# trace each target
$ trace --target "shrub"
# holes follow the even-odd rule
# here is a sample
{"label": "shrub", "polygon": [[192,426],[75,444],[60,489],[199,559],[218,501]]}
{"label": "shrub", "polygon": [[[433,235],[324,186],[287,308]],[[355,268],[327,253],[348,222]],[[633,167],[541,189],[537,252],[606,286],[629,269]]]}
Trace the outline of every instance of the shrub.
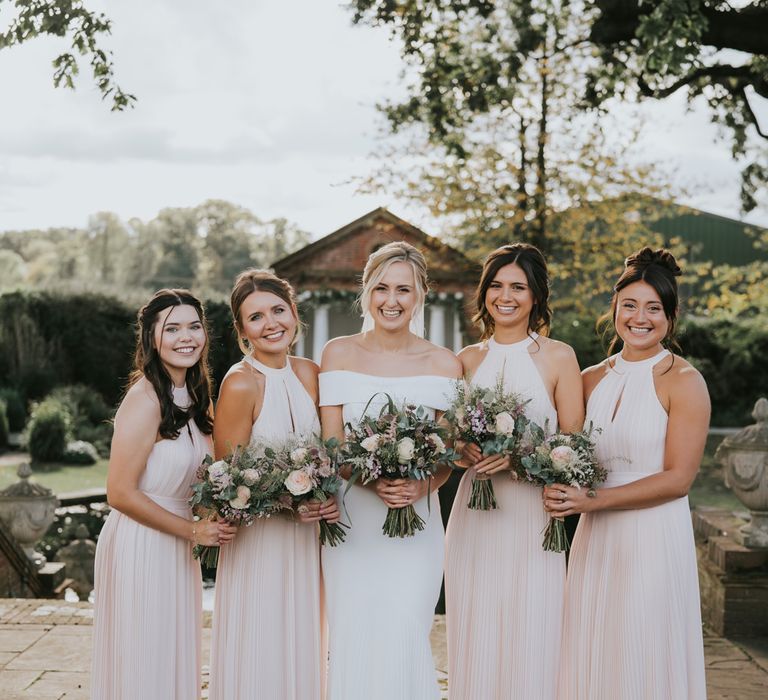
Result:
{"label": "shrub", "polygon": [[99,454],[93,444],[82,440],[78,440],[67,443],[62,457],[62,461],[68,464],[89,465],[96,463],[99,458]]}
{"label": "shrub", "polygon": [[27,429],[26,441],[33,463],[57,462],[62,459],[70,434],[71,417],[65,405],[58,401],[49,398],[36,405],[33,409]]}
{"label": "shrub", "polygon": [[0,388],[0,399],[5,403],[6,407],[9,431],[13,432],[22,432],[26,419],[26,406],[21,394],[17,389],[9,388]]}
{"label": "shrub", "polygon": [[77,431],[75,437],[79,440],[85,441],[90,443],[94,446],[101,457],[108,457],[110,452],[113,432],[113,423],[110,421],[105,421],[95,426],[87,425],[81,426]]}
{"label": "shrub", "polygon": [[8,446],[9,430],[7,416],[7,411],[5,402],[0,398],[0,450]]}

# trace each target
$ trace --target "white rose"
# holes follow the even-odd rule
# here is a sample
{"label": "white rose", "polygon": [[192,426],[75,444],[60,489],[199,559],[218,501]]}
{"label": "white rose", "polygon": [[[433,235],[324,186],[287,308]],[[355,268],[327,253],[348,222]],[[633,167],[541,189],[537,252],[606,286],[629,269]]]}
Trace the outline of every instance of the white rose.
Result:
{"label": "white rose", "polygon": [[367,452],[374,452],[378,448],[380,440],[380,435],[371,435],[363,440],[360,444]]}
{"label": "white rose", "polygon": [[560,445],[553,449],[550,454],[554,467],[562,472],[575,458],[575,453],[573,449],[566,445]]}
{"label": "white rose", "polygon": [[464,408],[458,408],[455,412],[455,418],[457,423],[460,428],[464,428],[467,426],[466,415]]}
{"label": "white rose", "polygon": [[228,468],[227,464],[222,460],[215,462],[208,466],[208,474],[210,479],[215,482],[220,481],[227,472]]}
{"label": "white rose", "polygon": [[243,509],[247,508],[251,493],[250,489],[246,485],[242,485],[237,488],[237,497],[229,501],[230,506],[235,509]]}
{"label": "white rose", "polygon": [[442,454],[446,451],[446,447],[444,442],[440,436],[436,433],[431,433],[428,437],[429,442],[431,443],[435,450],[438,454]]}
{"label": "white rose", "polygon": [[295,449],[290,453],[290,457],[292,461],[296,464],[300,464],[305,461],[308,454],[307,448],[300,447]]}
{"label": "white rose", "polygon": [[397,448],[398,461],[402,464],[407,464],[413,458],[415,450],[415,443],[410,437],[406,437],[397,442]]}
{"label": "white rose", "polygon": [[292,495],[297,496],[307,493],[312,489],[312,481],[309,475],[304,470],[293,470],[287,477],[284,482],[285,486]]}
{"label": "white rose", "polygon": [[259,472],[255,469],[250,468],[245,470],[242,472],[243,480],[249,487],[255,484],[259,477]]}
{"label": "white rose", "polygon": [[515,430],[515,419],[507,412],[502,412],[497,415],[495,421],[495,432],[498,434],[509,436],[513,434]]}

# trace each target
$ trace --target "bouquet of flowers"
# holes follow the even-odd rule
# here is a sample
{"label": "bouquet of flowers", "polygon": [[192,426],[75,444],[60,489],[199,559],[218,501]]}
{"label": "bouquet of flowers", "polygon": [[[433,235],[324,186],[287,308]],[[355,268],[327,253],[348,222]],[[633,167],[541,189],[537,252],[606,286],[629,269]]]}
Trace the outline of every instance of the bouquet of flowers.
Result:
{"label": "bouquet of flowers", "polygon": [[[579,488],[591,489],[606,479],[607,471],[598,464],[595,454],[595,446],[592,438],[593,428],[591,424],[588,430],[572,434],[556,433],[549,435],[538,425],[532,423],[530,427],[534,446],[529,455],[522,457],[521,462],[527,479],[541,485],[564,484]],[[544,533],[543,545],[544,551],[562,552],[567,551],[570,546],[563,519],[551,517]]]}
{"label": "bouquet of flowers", "polygon": [[[339,491],[343,483],[339,470],[337,458],[338,450],[338,442],[334,439],[324,442],[319,438],[312,436],[306,440],[292,444],[288,443],[278,451],[276,456],[279,466],[282,470],[283,500],[289,499],[292,506],[300,513],[307,507],[306,502],[312,500],[324,502]],[[320,543],[335,546],[346,538],[342,523],[330,523],[320,520]]]}
{"label": "bouquet of flowers", "polygon": [[[454,398],[444,418],[451,425],[454,438],[477,444],[485,456],[506,454],[519,458],[520,440],[529,422],[524,413],[526,402],[520,396],[506,391],[503,385],[503,379],[500,374],[494,387],[488,388],[467,384],[463,381],[457,382]],[[492,510],[498,507],[491,479],[477,476],[472,480],[471,493],[467,507],[476,510]]]}
{"label": "bouquet of flowers", "polygon": [[[429,417],[424,407],[408,405],[398,408],[390,395],[384,394],[387,400],[377,417],[363,416],[355,427],[348,423],[346,427],[346,442],[343,448],[342,462],[350,465],[352,470],[350,485],[360,478],[364,485],[380,478],[425,480],[431,478],[436,471],[439,462],[452,464],[456,455],[445,443],[445,430]],[[389,537],[409,537],[424,529],[424,522],[412,505],[401,508],[389,508],[382,530]]]}
{"label": "bouquet of flowers", "polygon": [[[197,472],[197,483],[192,485],[193,494],[189,501],[193,508],[198,507],[234,524],[248,526],[252,524],[256,518],[267,517],[282,509],[291,507],[290,500],[280,496],[283,489],[284,472],[275,469],[276,453],[271,447],[257,445],[244,448],[238,447],[231,455],[215,462],[207,455]],[[199,558],[206,567],[214,568],[218,565],[219,547],[198,545],[193,548],[194,557]]]}

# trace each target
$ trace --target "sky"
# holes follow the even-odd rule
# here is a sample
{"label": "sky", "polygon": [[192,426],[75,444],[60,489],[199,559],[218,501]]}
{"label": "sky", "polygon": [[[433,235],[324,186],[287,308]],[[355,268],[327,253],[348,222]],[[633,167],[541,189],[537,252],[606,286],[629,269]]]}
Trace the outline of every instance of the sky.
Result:
{"label": "sky", "polygon": [[[436,229],[427,212],[388,196],[359,195],[350,179],[370,173],[383,119],[375,104],[404,95],[399,48],[387,30],[352,25],[351,12],[335,0],[233,0],[214,4],[200,0],[135,0],[119,3],[87,0],[87,6],[107,12],[114,28],[104,45],[113,52],[118,83],[139,98],[134,110],[111,113],[93,85],[85,63],[75,91],[53,88],[51,61],[65,45],[60,40],[45,38],[0,53],[0,230],[86,225],[89,215],[109,210],[124,218],[152,219],[162,207],[192,207],[214,197],[245,206],[262,219],[284,217],[317,236],[328,233],[381,205],[430,232]],[[707,211],[768,226],[768,210],[742,217],[739,213],[738,166],[730,160],[727,140],[715,143],[715,130],[701,106],[686,114],[684,100],[677,98],[639,110],[646,126],[642,140],[644,153],[669,167],[693,196],[684,202]],[[768,120],[768,104],[760,112]]]}

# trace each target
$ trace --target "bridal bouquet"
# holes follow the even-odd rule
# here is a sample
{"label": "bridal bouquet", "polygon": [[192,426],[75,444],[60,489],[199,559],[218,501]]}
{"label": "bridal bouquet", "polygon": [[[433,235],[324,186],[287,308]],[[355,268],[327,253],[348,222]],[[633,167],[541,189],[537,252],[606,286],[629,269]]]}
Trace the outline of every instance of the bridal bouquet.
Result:
{"label": "bridal bouquet", "polygon": [[[287,501],[300,513],[307,508],[306,503],[311,500],[324,502],[339,491],[343,483],[339,470],[337,458],[338,450],[338,442],[334,439],[324,442],[315,435],[298,443],[289,443],[277,450],[276,459],[279,467],[282,471],[282,500]],[[320,543],[334,546],[345,540],[345,533],[340,523],[330,523],[320,520]]]}
{"label": "bridal bouquet", "polygon": [[[234,524],[248,526],[257,518],[270,516],[277,511],[291,506],[290,500],[281,497],[284,477],[282,471],[275,469],[277,455],[273,448],[256,445],[245,448],[238,447],[230,456],[215,462],[207,455],[197,472],[197,483],[192,485],[193,494],[189,502],[193,508],[198,507]],[[219,547],[198,545],[193,548],[193,555],[209,568],[215,568],[218,563]]]}
{"label": "bridal bouquet", "polygon": [[[526,479],[542,485],[550,485],[558,483],[580,488],[584,487],[590,489],[606,479],[607,471],[598,464],[595,454],[595,446],[592,437],[593,429],[591,425],[588,430],[572,434],[557,433],[549,435],[538,425],[531,423],[530,429],[535,446],[528,455],[520,458]],[[567,551],[570,545],[562,518],[550,517],[543,539],[543,547],[544,551],[562,552]]]}
{"label": "bridal bouquet", "polygon": [[[524,413],[526,402],[519,395],[505,391],[502,378],[500,374],[494,387],[488,388],[467,384],[463,381],[457,382],[454,398],[444,418],[451,425],[453,437],[479,446],[484,456],[507,454],[519,458],[520,441],[529,422]],[[480,475],[473,479],[467,508],[478,510],[492,510],[498,507],[491,479]]]}
{"label": "bridal bouquet", "polygon": [[[385,393],[387,400],[377,417],[363,416],[356,426],[346,424],[346,442],[343,448],[342,462],[350,465],[352,472],[350,485],[359,478],[365,485],[379,478],[424,480],[433,477],[439,462],[452,464],[456,455],[445,443],[445,430],[427,415],[426,408],[409,405],[397,408],[392,397]],[[424,522],[412,505],[401,508],[389,508],[382,530],[389,537],[409,537],[424,529]]]}

